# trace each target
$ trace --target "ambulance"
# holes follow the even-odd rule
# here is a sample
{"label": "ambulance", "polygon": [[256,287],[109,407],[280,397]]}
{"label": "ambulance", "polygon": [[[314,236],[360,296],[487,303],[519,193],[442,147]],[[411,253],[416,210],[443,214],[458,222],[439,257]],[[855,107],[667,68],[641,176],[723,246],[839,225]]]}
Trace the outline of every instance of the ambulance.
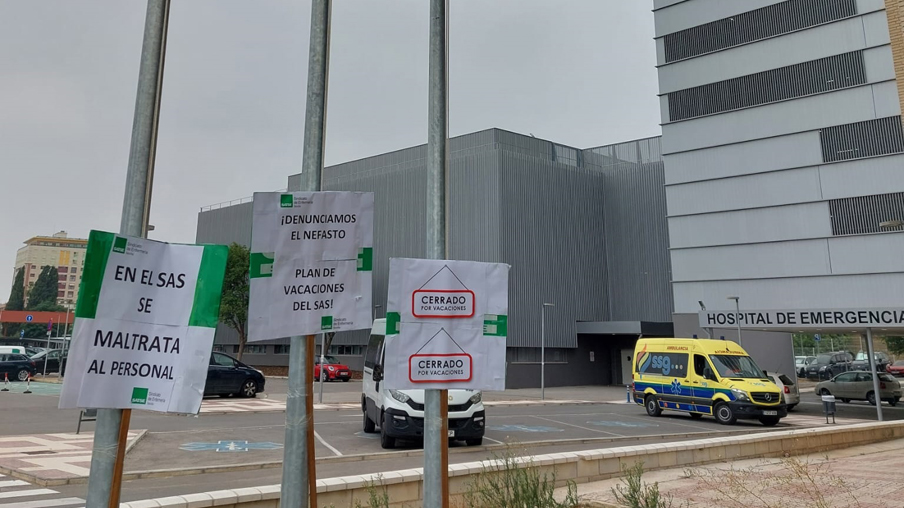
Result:
{"label": "ambulance", "polygon": [[705,415],[712,416],[721,424],[730,425],[741,419],[756,419],[766,426],[775,426],[788,412],[781,391],[740,345],[724,340],[668,338],[638,339],[634,355],[632,392],[634,402],[644,406],[649,416],[660,416],[664,410],[686,412],[696,419]]}

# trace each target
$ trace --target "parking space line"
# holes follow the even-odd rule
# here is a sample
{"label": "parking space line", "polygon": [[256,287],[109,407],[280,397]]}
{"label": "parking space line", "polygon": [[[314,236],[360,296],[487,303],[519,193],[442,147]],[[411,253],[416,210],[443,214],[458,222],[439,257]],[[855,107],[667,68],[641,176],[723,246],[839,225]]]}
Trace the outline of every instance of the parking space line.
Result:
{"label": "parking space line", "polygon": [[328,443],[315,431],[314,430],[314,435],[317,440],[326,447],[334,453],[334,454],[338,456],[342,456],[343,455],[339,450],[332,446]]}
{"label": "parking space line", "polygon": [[485,434],[483,438],[494,443],[502,445],[505,445],[505,443],[501,441],[500,441],[487,437]]}
{"label": "parking space line", "polygon": [[614,433],[609,432],[596,429],[589,428],[567,423],[554,420],[534,415],[529,415],[535,418],[558,424],[564,425],[576,428],[593,432],[607,434],[612,436],[621,437],[626,437],[626,435]]}
{"label": "parking space line", "polygon": [[[692,428],[696,430],[701,430],[712,429],[712,427],[706,426],[698,426],[675,422],[673,419],[669,418],[670,419],[664,420],[672,424],[685,427]],[[616,413],[605,413],[607,414],[621,417],[625,417],[637,419],[642,420],[647,420],[651,418],[650,416],[645,417],[641,417],[637,416],[620,414]]]}

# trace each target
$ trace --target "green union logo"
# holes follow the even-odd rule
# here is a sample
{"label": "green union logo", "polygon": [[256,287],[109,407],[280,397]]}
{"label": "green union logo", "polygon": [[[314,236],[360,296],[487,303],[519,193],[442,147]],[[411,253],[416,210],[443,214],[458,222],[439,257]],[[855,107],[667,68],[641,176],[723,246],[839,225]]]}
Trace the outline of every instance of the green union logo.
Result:
{"label": "green union logo", "polygon": [[131,401],[132,404],[141,404],[143,405],[147,403],[149,388],[141,388],[135,387],[132,392]]}
{"label": "green union logo", "polygon": [[285,208],[290,208],[294,206],[294,198],[292,194],[282,194],[280,197],[280,207]]}
{"label": "green union logo", "polygon": [[127,238],[121,237],[116,237],[113,247],[113,251],[119,253],[125,253],[127,246],[128,242]]}

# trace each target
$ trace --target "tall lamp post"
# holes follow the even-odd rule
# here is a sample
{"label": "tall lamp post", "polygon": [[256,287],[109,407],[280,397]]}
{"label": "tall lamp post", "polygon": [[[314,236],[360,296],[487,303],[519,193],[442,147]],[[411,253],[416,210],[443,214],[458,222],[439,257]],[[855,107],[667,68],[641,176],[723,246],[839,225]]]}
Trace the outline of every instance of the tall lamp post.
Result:
{"label": "tall lamp post", "polygon": [[740,321],[739,298],[738,296],[730,296],[726,298],[729,300],[734,300],[736,308],[736,321],[738,336],[738,342],[742,347],[741,326]]}
{"label": "tall lamp post", "polygon": [[541,400],[545,400],[545,312],[547,307],[554,307],[554,303],[543,303],[541,310]]}

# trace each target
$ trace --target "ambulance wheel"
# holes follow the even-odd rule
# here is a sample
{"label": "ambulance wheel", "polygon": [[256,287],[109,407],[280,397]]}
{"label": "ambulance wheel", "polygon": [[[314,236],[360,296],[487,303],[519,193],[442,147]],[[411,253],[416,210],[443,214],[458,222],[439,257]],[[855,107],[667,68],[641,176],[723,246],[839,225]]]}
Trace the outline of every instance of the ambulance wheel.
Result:
{"label": "ambulance wheel", "polygon": [[645,405],[646,411],[649,416],[656,417],[661,416],[662,410],[659,406],[658,401],[654,395],[647,395],[645,399]]}
{"label": "ambulance wheel", "polygon": [[728,404],[724,402],[720,402],[715,406],[714,410],[714,414],[718,422],[724,425],[730,425],[734,424],[737,420],[732,409]]}
{"label": "ambulance wheel", "polygon": [[778,424],[780,420],[780,418],[776,416],[765,416],[758,419],[764,426],[770,427],[774,426]]}

